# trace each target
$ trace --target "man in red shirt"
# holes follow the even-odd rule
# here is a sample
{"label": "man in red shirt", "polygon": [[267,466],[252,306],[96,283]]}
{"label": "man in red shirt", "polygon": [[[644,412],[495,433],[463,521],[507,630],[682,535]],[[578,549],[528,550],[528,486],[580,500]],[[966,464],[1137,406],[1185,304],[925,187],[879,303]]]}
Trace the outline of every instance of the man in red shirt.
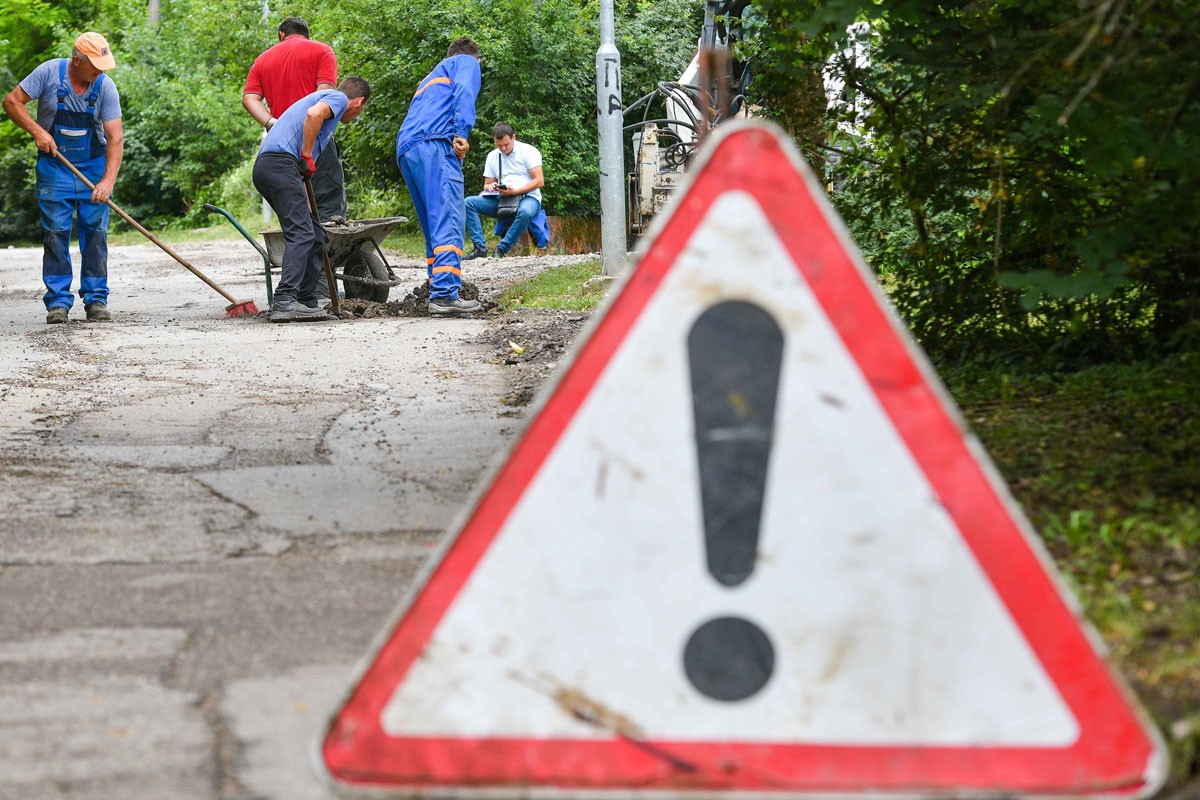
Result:
{"label": "man in red shirt", "polygon": [[[317,90],[332,89],[337,86],[338,70],[336,57],[330,45],[310,40],[309,26],[302,18],[290,17],[283,20],[278,27],[278,42],[258,57],[250,69],[244,90],[242,104],[254,120],[269,130],[275,122],[293,103]],[[336,144],[331,140],[317,161],[316,171],[311,180],[320,221],[326,221],[335,216],[347,217],[347,207],[344,184],[344,173]],[[318,290],[319,297],[329,297],[323,273]]]}

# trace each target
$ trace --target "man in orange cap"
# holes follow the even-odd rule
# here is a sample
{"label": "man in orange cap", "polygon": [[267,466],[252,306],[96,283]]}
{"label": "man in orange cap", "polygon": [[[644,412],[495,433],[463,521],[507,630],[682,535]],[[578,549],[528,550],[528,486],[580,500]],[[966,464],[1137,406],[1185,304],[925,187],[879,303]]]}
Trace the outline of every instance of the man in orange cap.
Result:
{"label": "man in orange cap", "polygon": [[[107,231],[109,211],[106,203],[113,191],[123,153],[123,134],[119,96],[115,85],[102,73],[115,67],[115,60],[104,36],[89,31],[77,37],[70,59],[52,59],[39,65],[6,96],[2,106],[12,120],[33,137],[39,151],[36,166],[36,186],[44,236],[43,280],[47,290],[44,296],[48,323],[66,323],[73,302],[70,239],[73,224],[77,226],[81,263],[79,292],[89,322],[109,321],[107,273]],[[69,160],[95,187],[94,191],[78,180],[59,157]],[[25,104],[38,100],[36,121],[30,114]]]}

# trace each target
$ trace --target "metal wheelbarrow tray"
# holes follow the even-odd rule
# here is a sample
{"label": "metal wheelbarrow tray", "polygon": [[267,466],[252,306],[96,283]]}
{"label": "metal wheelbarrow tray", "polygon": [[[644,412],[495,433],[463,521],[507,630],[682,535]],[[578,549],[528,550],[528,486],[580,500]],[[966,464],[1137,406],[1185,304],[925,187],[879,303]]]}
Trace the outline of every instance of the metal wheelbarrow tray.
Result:
{"label": "metal wheelbarrow tray", "polygon": [[[360,298],[377,302],[386,302],[391,287],[403,282],[395,274],[379,246],[386,237],[401,225],[408,222],[405,216],[371,219],[322,222],[327,238],[327,253],[336,278],[342,281],[347,299]],[[284,240],[282,231],[275,230],[263,232],[271,265],[282,266]]]}
{"label": "metal wheelbarrow tray", "polygon": [[[409,221],[405,216],[358,220],[338,220],[321,224],[326,233],[328,254],[335,278],[342,280],[346,297],[386,302],[390,288],[402,282],[384,256],[379,244],[399,226]],[[269,304],[273,302],[271,267],[282,268],[284,242],[282,230],[264,231],[265,248],[225,210],[207,203],[203,206],[208,212],[221,214],[258,250],[264,261],[264,275]]]}

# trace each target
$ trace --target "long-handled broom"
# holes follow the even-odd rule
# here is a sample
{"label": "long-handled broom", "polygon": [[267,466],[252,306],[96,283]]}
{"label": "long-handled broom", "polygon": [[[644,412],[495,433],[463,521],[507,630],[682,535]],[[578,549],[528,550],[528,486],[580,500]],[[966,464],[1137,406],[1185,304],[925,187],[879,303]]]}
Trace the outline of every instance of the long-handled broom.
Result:
{"label": "long-handled broom", "polygon": [[[152,242],[220,294],[231,303],[226,309],[226,317],[255,316],[260,312],[253,300],[237,300],[156,237],[109,199],[107,205]],[[74,165],[60,153],[56,152],[56,156],[64,164],[86,185],[94,191],[95,187]]]}

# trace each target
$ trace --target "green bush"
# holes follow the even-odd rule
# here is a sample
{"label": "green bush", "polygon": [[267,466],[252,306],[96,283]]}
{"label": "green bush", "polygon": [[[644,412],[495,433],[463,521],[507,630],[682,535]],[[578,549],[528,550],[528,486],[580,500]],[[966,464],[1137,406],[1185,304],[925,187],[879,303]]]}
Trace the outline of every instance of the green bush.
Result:
{"label": "green bush", "polygon": [[[1200,164],[1193,155],[1200,144],[1200,110],[1195,91],[1200,64],[1191,43],[1200,33],[1200,16],[1183,0],[1146,5],[1057,2],[934,4],[915,2],[756,0],[760,20],[750,33],[758,64],[757,99],[811,151],[829,153],[827,137],[838,125],[858,124],[862,139],[836,142],[841,157],[830,169],[833,198],[922,342],[940,359],[1027,359],[1069,366],[1178,350],[1200,345],[1200,191]],[[795,113],[795,90],[824,68],[845,80],[847,95],[870,101],[861,120],[835,109],[822,129]],[[870,63],[843,58],[849,23],[869,21]]]}
{"label": "green bush", "polygon": [[[480,46],[482,58],[482,87],[477,106],[478,121],[470,140],[472,149],[463,165],[469,191],[482,179],[483,160],[492,147],[490,129],[499,120],[513,123],[520,138],[537,146],[543,154],[546,179],[545,200],[549,214],[594,217],[599,211],[595,93],[595,52],[599,45],[598,4],[593,0],[447,0],[435,4],[424,0],[363,0],[327,10],[321,22],[321,29],[334,28],[333,41],[344,74],[360,74],[372,82],[373,96],[367,112],[338,139],[346,142],[347,158],[358,178],[379,185],[400,185],[394,158],[394,141],[413,92],[427,73],[444,57],[447,44],[458,36],[471,36]],[[622,55],[626,76],[635,76],[638,82],[677,77],[690,59],[704,4],[699,0],[619,3],[618,33],[629,32]],[[404,19],[404,25],[382,26],[379,19]]]}

